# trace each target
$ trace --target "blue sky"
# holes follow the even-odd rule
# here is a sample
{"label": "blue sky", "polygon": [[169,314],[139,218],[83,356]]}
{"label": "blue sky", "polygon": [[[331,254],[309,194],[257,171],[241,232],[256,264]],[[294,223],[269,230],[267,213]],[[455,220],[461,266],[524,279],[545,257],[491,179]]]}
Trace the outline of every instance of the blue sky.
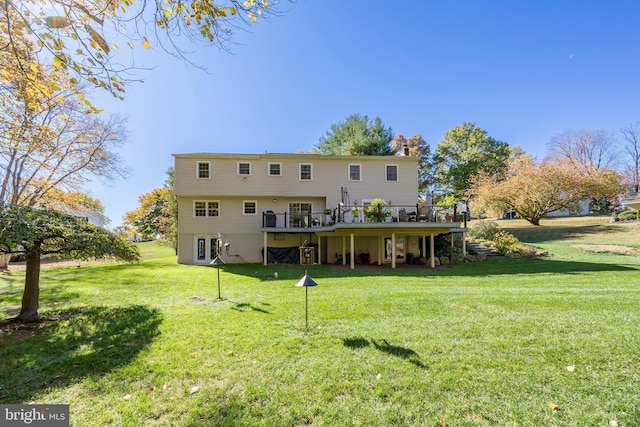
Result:
{"label": "blue sky", "polygon": [[640,121],[640,32],[637,26],[640,1],[431,1],[297,0],[285,16],[258,23],[247,32],[237,33],[231,55],[214,47],[194,48],[190,60],[207,69],[207,73],[159,50],[136,50],[136,64],[154,69],[135,74],[145,82],[128,88],[125,102],[101,98],[95,103],[111,112],[128,116],[129,141],[120,153],[133,174],[128,180],[119,179],[108,185],[95,181],[87,191],[103,202],[112,226],[120,224],[124,213],[135,208],[140,195],[163,185],[167,168],[173,164],[172,153],[208,152],[247,153],[310,151],[331,125],[355,113],[381,118],[384,125],[408,137],[420,132],[433,150],[447,130],[464,122],[474,122],[494,137],[542,159],[549,139],[567,129],[604,129],[617,134],[621,127]]}

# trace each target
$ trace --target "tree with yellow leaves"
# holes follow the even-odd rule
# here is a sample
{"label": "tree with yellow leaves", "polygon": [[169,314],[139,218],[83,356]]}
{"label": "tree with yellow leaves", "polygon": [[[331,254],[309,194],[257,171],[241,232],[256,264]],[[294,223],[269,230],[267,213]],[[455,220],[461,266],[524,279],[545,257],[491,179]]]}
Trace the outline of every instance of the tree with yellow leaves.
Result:
{"label": "tree with yellow leaves", "polygon": [[[134,64],[123,64],[120,57],[115,61],[115,54],[120,48],[119,43],[131,50],[139,46],[149,50],[153,41],[170,53],[183,57],[190,49],[183,44],[185,40],[191,44],[201,42],[213,44],[226,48],[238,28],[256,23],[258,19],[279,14],[278,6],[271,5],[265,0],[195,0],[188,2],[177,0],[161,0],[137,2],[130,0],[3,0],[0,4],[0,30],[8,39],[0,45],[1,51],[18,54],[21,38],[27,38],[33,43],[40,62],[47,58],[57,68],[69,70],[72,82],[81,79],[107,90],[117,97],[121,97],[127,83],[131,81],[129,76]],[[28,64],[24,64],[16,70],[24,74],[30,73]]]}
{"label": "tree with yellow leaves", "polygon": [[164,234],[167,221],[166,217],[167,213],[165,207],[170,190],[164,187],[162,188],[156,188],[149,192],[138,197],[139,206],[135,209],[126,213],[123,219],[126,226],[134,229],[141,235],[143,239],[150,239],[158,237]]}
{"label": "tree with yellow leaves", "polygon": [[[126,175],[126,170],[116,150],[127,139],[125,120],[121,117],[100,115],[99,111],[84,102],[84,92],[81,86],[71,82],[65,69],[39,64],[31,53],[33,45],[28,39],[22,38],[20,42],[13,40],[13,46],[20,46],[20,53],[0,51],[0,68],[2,72],[0,88],[0,205],[23,205],[34,206],[53,197],[53,191],[77,191],[91,178],[111,179],[116,176]],[[22,73],[15,71],[25,65],[30,71]],[[6,42],[7,36],[0,36],[0,43]]]}
{"label": "tree with yellow leaves", "polygon": [[578,212],[581,203],[591,196],[617,190],[619,186],[615,173],[586,176],[576,169],[575,165],[558,161],[549,161],[537,162],[528,156],[520,156],[509,163],[507,170],[503,175],[487,174],[475,175],[468,194],[472,197],[474,209],[489,214],[501,213],[508,209],[514,211],[533,225],[540,225],[541,218],[550,213],[559,211]]}
{"label": "tree with yellow leaves", "polygon": [[590,185],[591,204],[596,210],[605,208],[611,204],[611,200],[620,190],[621,175],[615,171],[619,163],[621,152],[612,134],[601,129],[597,130],[582,129],[584,130],[566,130],[552,138],[548,146],[547,157],[569,165],[588,182],[595,183]]}

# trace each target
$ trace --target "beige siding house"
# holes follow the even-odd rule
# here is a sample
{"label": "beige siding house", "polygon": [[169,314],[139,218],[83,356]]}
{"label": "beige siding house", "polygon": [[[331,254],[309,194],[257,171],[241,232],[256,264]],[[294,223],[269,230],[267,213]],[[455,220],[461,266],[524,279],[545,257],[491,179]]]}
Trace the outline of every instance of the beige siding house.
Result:
{"label": "beige siding house", "polygon": [[626,194],[625,196],[622,200],[622,203],[627,207],[636,210],[640,210],[640,195],[637,193]]}
{"label": "beige siding house", "polygon": [[[356,263],[387,263],[394,267],[422,254],[433,254],[433,236],[453,232],[464,232],[459,223],[447,222],[430,207],[420,207],[416,204],[418,191],[417,158],[406,156],[327,156],[307,154],[175,154],[175,191],[178,198],[178,262],[185,264],[209,264],[218,254],[226,263],[255,263],[300,262],[300,246],[309,244],[313,263],[347,263],[353,268]],[[362,211],[375,199],[383,199],[387,204],[388,218],[383,222],[369,222]]]}

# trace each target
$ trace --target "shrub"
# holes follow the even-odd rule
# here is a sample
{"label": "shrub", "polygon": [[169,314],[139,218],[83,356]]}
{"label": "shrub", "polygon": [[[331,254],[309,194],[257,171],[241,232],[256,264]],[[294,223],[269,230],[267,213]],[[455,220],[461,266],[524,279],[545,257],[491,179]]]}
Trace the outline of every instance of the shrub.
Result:
{"label": "shrub", "polygon": [[462,254],[462,249],[460,248],[448,246],[438,251],[436,251],[436,256],[440,257],[445,256],[449,257],[453,254],[455,253]]}
{"label": "shrub", "polygon": [[476,241],[493,241],[494,237],[499,231],[498,224],[494,221],[482,221],[470,229],[468,234],[470,239]]}
{"label": "shrub", "polygon": [[522,245],[518,238],[510,233],[503,231],[498,231],[493,237],[492,242],[491,240],[492,245],[500,254],[504,254],[508,252],[519,252]]}
{"label": "shrub", "polygon": [[637,219],[637,213],[634,211],[628,210],[624,210],[619,212],[618,211],[617,220],[620,221],[633,220]]}

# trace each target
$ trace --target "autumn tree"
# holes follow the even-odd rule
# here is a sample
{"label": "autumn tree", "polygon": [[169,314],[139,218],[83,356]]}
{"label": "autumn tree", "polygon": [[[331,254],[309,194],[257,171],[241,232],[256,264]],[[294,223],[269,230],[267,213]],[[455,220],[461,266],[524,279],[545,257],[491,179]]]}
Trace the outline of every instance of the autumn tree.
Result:
{"label": "autumn tree", "polygon": [[57,189],[52,189],[42,198],[40,200],[38,204],[40,204],[52,209],[63,211],[67,210],[81,212],[91,212],[103,215],[105,211],[105,209],[101,201],[85,193],[78,191],[64,191]]}
{"label": "autumn tree", "polygon": [[[2,74],[2,96],[0,100],[0,198],[0,204],[34,206],[55,191],[76,191],[92,178],[109,179],[127,174],[117,150],[127,138],[124,118],[117,116],[107,116],[83,102],[84,94],[80,86],[68,82],[66,71],[37,64],[26,51],[24,58],[29,61],[30,78],[41,83],[37,91],[18,73]],[[3,52],[0,56],[0,63],[16,67],[10,60],[14,57]]]}
{"label": "autumn tree", "polygon": [[178,228],[178,200],[174,190],[175,190],[175,168],[170,166],[166,172],[167,176],[165,182],[165,186],[168,190],[165,194],[165,202],[163,208],[163,219],[161,228],[164,240],[168,244],[175,250],[177,256]]}
{"label": "autumn tree", "polygon": [[136,246],[101,228],[92,225],[73,216],[49,209],[37,209],[26,206],[0,206],[0,253],[16,254],[23,253],[26,257],[26,270],[24,290],[21,308],[17,320],[24,322],[39,321],[40,268],[42,256],[47,255],[63,257],[69,259],[82,259],[110,257],[127,261],[140,261],[140,254]]}
{"label": "autumn tree", "polygon": [[622,146],[625,154],[624,157],[625,170],[634,192],[638,193],[640,190],[640,123],[635,123],[623,128],[619,131],[623,134],[623,141]]}
{"label": "autumn tree", "polygon": [[596,192],[607,192],[616,183],[612,176],[606,175],[597,178],[579,173],[574,165],[566,162],[550,161],[537,162],[528,156],[521,156],[511,160],[506,171],[499,175],[482,173],[474,177],[468,193],[472,198],[475,210],[491,214],[501,213],[510,209],[534,225],[540,225],[541,218],[550,213],[558,211],[577,212],[585,199],[592,196]]}
{"label": "autumn tree", "polygon": [[[577,173],[583,176],[589,182],[600,182],[604,179],[611,179],[618,174],[615,171],[618,165],[619,157],[619,151],[613,135],[603,130],[567,130],[551,139],[548,145],[547,157],[559,161],[564,162],[573,167]],[[597,210],[609,205],[612,197],[616,196],[616,193],[603,194],[599,190],[591,191],[592,203]]]}
{"label": "autumn tree", "polygon": [[[0,47],[4,51],[18,53],[21,38],[28,38],[35,46],[34,52],[39,56],[38,62],[53,61],[54,67],[70,70],[69,80],[84,80],[107,90],[115,96],[121,97],[126,85],[132,81],[131,72],[135,66],[132,58],[131,63],[122,62],[126,55],[115,55],[121,49],[150,48],[152,43],[171,54],[185,58],[193,44],[214,44],[226,50],[237,29],[254,24],[258,19],[280,14],[282,6],[277,0],[272,6],[265,0],[198,0],[187,2],[173,0],[146,2],[135,2],[131,0],[85,0],[80,2],[75,0],[8,0],[0,2],[0,26],[7,39]],[[26,77],[30,71],[27,63],[17,69]]]}
{"label": "autumn tree", "polygon": [[[124,119],[114,116],[103,116],[85,100],[84,90],[68,78],[65,70],[40,64],[33,55],[34,45],[30,40],[13,35],[13,42],[9,44],[6,33],[0,30],[0,46],[9,46],[17,51],[0,50],[0,205],[46,205],[60,208],[63,204],[66,210],[103,209],[99,203],[82,192],[82,185],[93,178],[107,179],[127,173],[116,151],[126,138]],[[0,255],[0,269],[6,268],[9,257]],[[24,73],[20,72],[21,67],[27,69]]]}
{"label": "autumn tree", "polygon": [[385,127],[379,117],[372,120],[366,115],[354,114],[347,117],[344,121],[333,124],[326,134],[320,138],[319,142],[314,148],[313,152],[326,155],[392,155],[394,152],[391,147],[391,142],[394,136],[392,129]]}
{"label": "autumn tree", "polygon": [[125,224],[135,229],[141,235],[143,239],[151,239],[163,234],[165,221],[163,217],[165,212],[164,206],[166,202],[167,194],[169,190],[166,188],[156,188],[149,192],[138,197],[139,206],[134,210],[126,212],[124,216],[124,220]]}
{"label": "autumn tree", "polygon": [[398,134],[392,139],[391,148],[396,154],[401,153],[405,146],[408,151],[408,155],[413,156],[418,158],[418,176],[419,192],[423,193],[432,188],[434,184],[435,180],[433,173],[433,157],[430,146],[424,140],[421,134],[415,134],[407,140],[402,134]]}
{"label": "autumn tree", "polygon": [[123,228],[133,229],[145,239],[149,239],[157,237],[161,237],[163,241],[175,249],[177,249],[177,198],[174,192],[174,168],[170,167],[167,171],[167,177],[164,187],[156,188],[150,192],[139,196],[138,201],[139,204],[137,208],[125,214]]}
{"label": "autumn tree", "polygon": [[457,199],[462,198],[471,184],[473,177],[477,175],[500,176],[506,169],[510,158],[520,152],[504,142],[499,141],[489,136],[486,131],[478,127],[473,123],[464,122],[459,126],[455,127],[446,132],[441,141],[436,147],[433,160],[435,169],[435,179],[440,189],[445,193],[450,194]]}

